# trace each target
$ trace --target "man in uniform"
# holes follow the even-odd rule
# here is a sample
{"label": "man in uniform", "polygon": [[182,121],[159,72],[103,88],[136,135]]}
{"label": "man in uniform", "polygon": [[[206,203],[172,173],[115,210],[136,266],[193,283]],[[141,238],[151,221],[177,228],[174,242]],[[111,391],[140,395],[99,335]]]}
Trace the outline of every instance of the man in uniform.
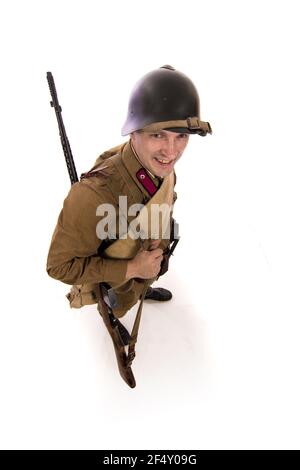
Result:
{"label": "man in uniform", "polygon": [[[167,270],[172,243],[176,242],[176,225],[172,217],[172,208],[176,197],[174,191],[175,179],[174,166],[184,152],[191,134],[205,135],[212,132],[209,123],[201,121],[198,92],[189,77],[167,65],[144,75],[135,86],[129,100],[128,113],[121,135],[131,135],[128,141],[103,153],[90,171],[81,175],[81,181],[73,185],[65,201],[52,238],[47,263],[47,271],[50,276],[72,286],[68,297],[71,307],[79,307],[97,302],[99,312],[112,339],[121,376],[130,387],[135,387],[135,381],[131,368],[143,301],[149,299],[160,301],[169,300],[173,295],[165,289],[149,287],[153,282]],[[140,300],[139,308],[131,336],[119,319]],[[156,206],[168,210],[153,211]]]}

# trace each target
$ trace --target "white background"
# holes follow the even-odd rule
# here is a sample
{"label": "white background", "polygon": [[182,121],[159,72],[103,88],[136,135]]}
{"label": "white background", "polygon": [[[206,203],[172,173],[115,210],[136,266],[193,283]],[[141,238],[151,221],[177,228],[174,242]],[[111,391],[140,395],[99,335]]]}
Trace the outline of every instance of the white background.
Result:
{"label": "white background", "polygon": [[[297,1],[131,1],[124,2],[80,1],[1,1],[0,18],[1,60],[1,237],[0,398],[0,448],[193,449],[299,448],[300,394],[299,365],[300,346],[299,275],[300,257],[299,190],[299,21]],[[45,266],[50,240],[69,183],[45,75],[49,69],[54,75],[78,174],[89,169],[100,152],[124,141],[119,132],[126,115],[128,95],[134,83],[146,72],[168,63],[190,76],[200,92],[202,118],[211,122],[214,133],[204,139],[194,135],[177,169],[178,176],[176,217],[181,226],[181,239],[172,262],[172,269],[160,284],[173,290],[174,299],[166,305],[148,304],[144,310],[134,367],[138,387],[131,391],[118,376],[112,345],[94,306],[72,311],[64,296],[69,287],[47,277]],[[128,327],[133,317],[131,312],[124,321]]]}

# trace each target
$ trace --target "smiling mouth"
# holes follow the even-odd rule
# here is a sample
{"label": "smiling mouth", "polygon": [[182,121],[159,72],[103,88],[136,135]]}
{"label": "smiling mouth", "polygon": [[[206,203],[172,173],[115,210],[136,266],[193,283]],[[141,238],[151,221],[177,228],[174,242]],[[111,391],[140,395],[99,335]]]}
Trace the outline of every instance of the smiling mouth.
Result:
{"label": "smiling mouth", "polygon": [[166,166],[171,164],[174,163],[175,160],[173,160],[161,159],[156,157],[154,158],[159,164],[164,165]]}

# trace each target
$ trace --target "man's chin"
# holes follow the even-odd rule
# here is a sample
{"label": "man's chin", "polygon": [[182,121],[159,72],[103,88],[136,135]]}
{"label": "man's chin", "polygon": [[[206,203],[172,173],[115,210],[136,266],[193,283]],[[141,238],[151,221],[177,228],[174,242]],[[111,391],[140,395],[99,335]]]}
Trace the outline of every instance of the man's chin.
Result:
{"label": "man's chin", "polygon": [[171,172],[172,174],[173,168],[169,169],[159,169],[153,168],[150,172],[157,177],[162,178],[168,176]]}
{"label": "man's chin", "polygon": [[172,164],[167,165],[166,164],[164,168],[161,164],[157,164],[153,165],[152,173],[159,177],[163,178],[167,176],[171,173],[172,173],[174,166],[174,162],[170,163]]}
{"label": "man's chin", "polygon": [[167,171],[167,170],[160,172],[161,173],[155,176],[158,176],[161,178],[164,178],[170,174],[172,173],[173,169],[173,167],[171,170]]}

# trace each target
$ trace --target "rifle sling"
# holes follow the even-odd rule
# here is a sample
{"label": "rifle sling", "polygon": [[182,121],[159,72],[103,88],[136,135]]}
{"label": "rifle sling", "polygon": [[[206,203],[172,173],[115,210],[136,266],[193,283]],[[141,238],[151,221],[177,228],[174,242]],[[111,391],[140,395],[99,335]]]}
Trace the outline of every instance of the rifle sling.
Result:
{"label": "rifle sling", "polygon": [[[118,239],[107,248],[104,251],[105,256],[112,259],[130,259],[134,257],[138,251],[141,245],[141,240],[133,239],[130,235],[123,239]],[[174,177],[174,173],[173,172],[166,177],[158,190],[154,193],[152,197],[143,208],[138,217],[141,221],[141,226],[142,224],[143,218],[141,214],[145,217],[145,211],[149,211],[151,204],[156,203],[156,204],[167,203],[170,207],[173,203]],[[135,356],[135,345],[137,341],[138,334],[142,312],[143,304],[147,290],[153,280],[145,280],[145,283],[142,292],[139,305],[132,330],[131,335],[131,339],[129,343],[127,359],[127,365],[130,366]],[[130,186],[127,181],[128,175],[120,159],[116,154],[111,160],[123,179],[129,190],[130,190]],[[102,293],[102,289],[100,289],[102,298],[102,302],[104,302]]]}

